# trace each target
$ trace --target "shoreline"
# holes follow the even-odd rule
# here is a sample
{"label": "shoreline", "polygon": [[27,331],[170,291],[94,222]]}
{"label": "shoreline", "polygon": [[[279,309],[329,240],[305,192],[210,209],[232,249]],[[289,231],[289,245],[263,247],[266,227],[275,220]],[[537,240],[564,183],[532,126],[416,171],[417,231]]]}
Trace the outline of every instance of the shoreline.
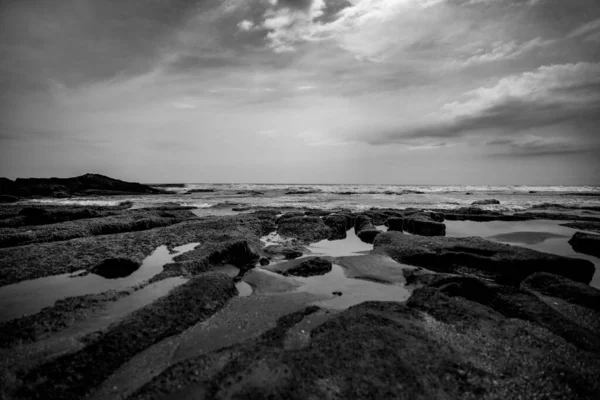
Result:
{"label": "shoreline", "polygon": [[[462,297],[478,305],[485,314],[459,317],[484,321],[490,307],[506,317],[527,321],[523,329],[534,336],[538,325],[578,348],[560,354],[577,354],[587,360],[586,354],[600,352],[591,332],[600,333],[600,327],[585,321],[600,311],[589,307],[598,297],[599,290],[587,285],[594,274],[593,256],[568,258],[536,252],[535,247],[554,240],[569,241],[565,232],[599,232],[600,218],[582,211],[566,213],[564,208],[513,214],[472,207],[455,210],[400,209],[379,208],[359,212],[310,208],[255,208],[220,216],[197,216],[190,207],[143,208],[38,205],[24,215],[20,209],[32,206],[15,203],[3,208],[3,238],[36,231],[36,242],[17,241],[17,246],[0,248],[0,289],[32,279],[79,271],[89,273],[105,260],[119,256],[139,264],[160,246],[172,249],[195,242],[198,246],[176,256],[152,277],[124,292],[107,292],[64,299],[38,313],[0,323],[7,335],[0,352],[15,361],[15,367],[2,366],[6,396],[34,398],[44,392],[50,398],[74,398],[98,390],[96,399],[126,394],[130,398],[152,398],[156,391],[171,390],[165,379],[189,384],[188,366],[200,362],[210,371],[201,385],[212,394],[220,393],[223,384],[215,375],[224,363],[239,375],[252,374],[231,360],[275,348],[286,357],[295,348],[335,351],[323,348],[318,336],[344,319],[380,308],[387,318],[399,319],[417,329],[424,329],[413,313],[419,309],[442,324],[448,324],[435,307],[461,307]],[[177,358],[171,369],[167,348],[187,337],[214,337],[197,319],[162,333],[147,330],[167,313],[178,319],[186,312],[180,305],[167,310],[162,304],[186,304],[191,300],[184,288],[209,273],[231,285],[241,280],[246,297],[235,297],[238,290],[232,285],[227,300],[200,300],[209,321],[222,307],[229,321],[243,320],[241,313],[255,313],[261,322],[249,337],[243,328],[230,339],[231,350],[220,351],[218,347],[202,354]],[[72,327],[84,324],[141,289],[170,278],[183,278],[174,289],[122,316],[101,331],[80,336]],[[161,368],[117,392],[101,388],[105,379],[121,382],[135,370],[133,363],[148,351],[163,360]],[[285,276],[311,257],[339,262],[331,278],[312,277],[305,281]],[[376,301],[377,285],[399,285],[408,289],[409,299],[396,300],[398,309]],[[472,224],[501,232],[497,241],[463,237],[455,231],[460,224]],[[94,354],[116,347],[124,356],[100,368],[93,367]],[[549,291],[547,284],[523,286],[525,281],[540,274],[548,274],[566,289]],[[327,292],[328,280],[339,274],[358,281]],[[366,290],[351,307],[329,312],[327,304],[342,304],[352,299],[354,290]],[[61,373],[64,369],[77,368],[83,380],[69,379],[65,386]],[[165,223],[136,226],[126,221],[149,218],[165,218]],[[283,308],[270,314],[259,310],[274,299],[279,297]],[[127,344],[135,330],[148,337],[137,348]],[[264,261],[273,266],[276,275],[265,275],[258,266]],[[366,244],[366,253],[352,253],[353,241]],[[146,315],[144,325],[132,329],[136,315]],[[299,327],[301,322],[313,333],[306,337]],[[285,261],[291,253],[300,255],[297,261]],[[509,315],[498,306],[511,303]],[[60,236],[48,236],[45,232],[69,232]],[[435,340],[422,330],[422,341]],[[304,362],[296,360],[290,368],[301,368]],[[314,289],[302,289],[303,285],[315,281]],[[545,347],[544,353],[553,357],[555,350]],[[490,293],[485,299],[473,295],[480,292]],[[531,231],[509,227],[539,227]],[[358,337],[344,339],[351,343],[365,333],[357,333]],[[305,320],[315,313],[315,323]],[[287,327],[286,317],[296,321]],[[576,338],[564,332],[578,331]],[[563,292],[571,294],[559,302]],[[494,346],[504,342],[496,337]],[[312,257],[310,250],[322,252]],[[500,243],[508,238],[512,245]],[[386,329],[376,324],[371,329]],[[495,235],[478,233],[492,239]],[[292,300],[302,294],[304,300]],[[114,228],[116,219],[122,224]]]}

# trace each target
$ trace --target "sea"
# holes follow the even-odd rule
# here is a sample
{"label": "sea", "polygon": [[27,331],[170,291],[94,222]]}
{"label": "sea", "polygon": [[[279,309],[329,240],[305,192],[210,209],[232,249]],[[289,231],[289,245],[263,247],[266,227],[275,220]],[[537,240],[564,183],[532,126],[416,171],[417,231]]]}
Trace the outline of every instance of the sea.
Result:
{"label": "sea", "polygon": [[343,209],[358,211],[374,208],[384,208],[403,209],[409,208],[444,209],[453,209],[468,206],[478,200],[497,199],[501,204],[484,206],[484,209],[507,212],[524,211],[534,207],[546,207],[550,205],[561,208],[577,210],[600,211],[600,186],[442,186],[420,185],[304,184],[221,184],[188,183],[184,184],[149,184],[164,190],[169,194],[157,195],[67,198],[63,199],[40,199],[33,202],[42,203],[84,205],[116,205],[125,201],[133,202],[133,208],[153,207],[166,204],[196,207],[202,215],[216,215],[228,213],[232,209],[239,209],[259,207],[290,208]]}

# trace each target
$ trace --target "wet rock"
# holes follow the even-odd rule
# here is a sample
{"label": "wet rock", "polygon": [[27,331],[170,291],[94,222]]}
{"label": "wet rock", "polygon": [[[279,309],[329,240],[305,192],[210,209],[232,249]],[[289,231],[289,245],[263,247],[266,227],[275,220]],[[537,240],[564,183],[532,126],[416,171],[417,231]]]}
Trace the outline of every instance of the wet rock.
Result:
{"label": "wet rock", "polygon": [[321,218],[317,217],[301,217],[297,216],[278,221],[278,233],[283,236],[296,238],[307,243],[317,242],[329,238],[331,235],[331,229],[325,224]]}
{"label": "wet rock", "polygon": [[388,230],[393,231],[403,232],[404,219],[400,217],[390,217],[386,222],[386,224],[388,228]]}
{"label": "wet rock", "polygon": [[303,255],[303,249],[298,246],[273,245],[265,248],[264,251],[269,254],[274,255],[281,255],[288,260],[295,259]]}
{"label": "wet rock", "polygon": [[324,217],[329,215],[333,212],[332,211],[324,210],[309,210],[305,212],[306,217],[307,216],[311,216]]}
{"label": "wet rock", "polygon": [[464,207],[453,210],[446,210],[440,213],[446,220],[461,221],[474,221],[478,222],[497,221],[522,221],[536,219],[536,216],[524,215],[506,215],[500,212],[484,210],[476,207]]}
{"label": "wet rock", "polygon": [[369,243],[373,243],[375,237],[382,232],[376,229],[370,217],[366,215],[358,215],[356,218],[354,227],[356,235],[364,242]]}
{"label": "wet rock", "polygon": [[600,290],[594,288],[582,283],[573,281],[562,276],[553,274],[540,272],[530,276],[521,283],[521,288],[528,290],[532,290],[543,294],[549,296],[560,298],[570,303],[580,305],[600,312]]}
{"label": "wet rock", "polygon": [[306,277],[312,276],[323,275],[331,271],[332,269],[332,261],[318,257],[310,257],[303,261],[298,265],[288,269],[284,273],[284,275],[288,275]]}
{"label": "wet rock", "polygon": [[331,215],[323,219],[324,223],[331,229],[332,233],[328,240],[336,240],[343,239],[347,237],[347,220],[346,216],[340,215]]}
{"label": "wet rock", "polygon": [[501,202],[495,199],[487,199],[485,200],[481,200],[475,201],[470,204],[474,205],[497,205]]}
{"label": "wet rock", "polygon": [[600,235],[581,232],[576,232],[572,238],[568,242],[575,251],[579,253],[587,254],[595,256],[600,258]]}
{"label": "wet rock", "polygon": [[35,368],[23,377],[24,385],[17,397],[36,399],[83,399],[90,390],[101,383],[124,363],[143,350],[167,337],[175,335],[196,324],[207,319],[224,306],[228,300],[236,296],[238,292],[231,278],[223,274],[211,273],[201,275],[174,289],[166,296],[136,311],[120,322],[110,327],[84,348],[74,353],[67,354]]}
{"label": "wet rock", "polygon": [[473,277],[452,277],[437,281],[429,286],[439,288],[444,294],[454,297],[462,297],[489,307],[508,318],[516,318],[529,321],[543,327],[579,347],[585,350],[594,351],[600,351],[600,331],[595,334],[582,326],[575,320],[566,317],[560,312],[556,310],[533,294],[520,288],[495,285],[490,285]]}
{"label": "wet rock", "polygon": [[278,224],[288,219],[299,217],[303,217],[305,216],[305,212],[289,212],[282,215],[276,219],[276,223]]}
{"label": "wet rock", "polygon": [[[80,237],[103,235],[134,231],[141,231],[175,224],[195,217],[188,209],[182,209],[163,210],[157,209],[143,209],[111,213],[107,216],[101,217],[99,213],[94,210],[82,209],[76,209],[70,212],[56,211],[50,211],[44,208],[32,207],[26,207],[19,212],[20,224],[27,227],[4,230],[0,235],[0,247],[21,246],[27,244],[67,240]],[[50,224],[54,220],[64,220],[64,222]],[[39,226],[30,227],[34,224]]]}
{"label": "wet rock", "polygon": [[445,236],[446,228],[445,224],[434,220],[434,218],[439,219],[437,215],[433,217],[427,214],[413,214],[403,218],[389,218],[387,222],[389,230],[401,231],[399,232],[405,231],[413,234],[425,236]]}
{"label": "wet rock", "polygon": [[483,278],[495,280],[500,283],[517,285],[528,276],[536,272],[547,272],[561,275],[580,282],[590,283],[595,270],[594,264],[586,260],[566,257],[544,253],[525,248],[498,243],[475,237],[462,238],[446,237],[427,237],[412,235],[407,235],[397,232],[387,232],[377,236],[374,243],[374,252],[388,255],[398,262],[427,268],[439,272],[465,274],[472,274]]}
{"label": "wet rock", "polygon": [[353,278],[364,279],[381,283],[405,283],[404,272],[405,269],[414,269],[414,267],[400,264],[388,257],[378,254],[370,254],[366,255],[339,257],[334,261],[345,269],[345,275],[349,278]]}
{"label": "wet rock", "polygon": [[560,225],[563,226],[570,227],[570,228],[583,230],[596,232],[600,234],[600,221],[596,222],[597,221],[590,221],[588,222],[574,222],[562,224]]}
{"label": "wet rock", "polygon": [[116,279],[126,277],[130,275],[134,272],[139,269],[141,265],[139,263],[127,258],[111,258],[105,260],[100,264],[94,267],[89,271],[92,273],[101,276],[107,279]]}
{"label": "wet rock", "polygon": [[265,266],[270,264],[270,260],[265,257],[261,257],[259,260],[259,262],[261,266]]}
{"label": "wet rock", "polygon": [[389,302],[365,302],[334,316],[310,331],[310,341],[299,351],[285,347],[286,333],[304,319],[306,314],[295,313],[281,319],[275,328],[257,339],[174,365],[136,392],[130,399],[201,397],[218,399],[237,398],[287,398],[291,399],[382,398],[415,399],[512,398],[595,399],[600,388],[597,378],[600,368],[596,352],[572,346],[560,336],[531,320],[507,317],[489,306],[462,298],[449,296],[434,288],[416,289],[408,304]]}
{"label": "wet rock", "polygon": [[0,348],[8,348],[18,344],[22,345],[36,341],[52,333],[57,332],[70,326],[81,320],[87,318],[97,310],[103,307],[108,303],[119,300],[127,295],[127,292],[108,291],[103,293],[86,295],[66,298],[58,300],[54,305],[44,308],[40,312],[33,314],[24,316],[1,323],[0,324]]}
{"label": "wet rock", "polygon": [[0,195],[0,203],[13,203],[19,201],[19,197],[8,195]]}

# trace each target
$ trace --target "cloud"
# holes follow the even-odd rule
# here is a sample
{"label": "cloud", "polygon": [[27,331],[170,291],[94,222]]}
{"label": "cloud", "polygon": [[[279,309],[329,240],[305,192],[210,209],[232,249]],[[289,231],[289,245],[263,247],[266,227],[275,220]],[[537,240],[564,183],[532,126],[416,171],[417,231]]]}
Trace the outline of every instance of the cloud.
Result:
{"label": "cloud", "polygon": [[504,149],[493,154],[497,156],[512,156],[521,157],[526,156],[530,157],[551,156],[557,156],[591,152],[600,150],[598,146],[583,145],[579,143],[574,143],[571,139],[563,137],[545,137],[529,134],[516,138],[505,138],[488,141],[486,145],[500,147]]}
{"label": "cloud", "polygon": [[593,20],[588,22],[578,27],[569,33],[566,37],[573,38],[585,36],[587,38],[593,37],[599,33],[600,33],[600,18]]}
{"label": "cloud", "polygon": [[515,135],[527,130],[541,128],[558,124],[577,125],[578,130],[593,129],[600,120],[600,63],[584,63],[543,66],[534,71],[502,78],[495,85],[472,90],[464,94],[465,99],[444,104],[437,112],[426,117],[431,121],[423,121],[410,128],[400,128],[366,139],[371,144],[402,143],[425,138],[455,138],[475,134],[489,134],[489,132],[498,132],[508,135]]}

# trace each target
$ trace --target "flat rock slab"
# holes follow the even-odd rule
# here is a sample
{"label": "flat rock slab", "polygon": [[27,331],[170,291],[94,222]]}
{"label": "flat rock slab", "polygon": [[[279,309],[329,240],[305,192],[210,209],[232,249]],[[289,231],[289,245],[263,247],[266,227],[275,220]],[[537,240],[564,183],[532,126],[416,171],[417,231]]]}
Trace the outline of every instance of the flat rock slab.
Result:
{"label": "flat rock slab", "polygon": [[404,275],[404,269],[414,269],[414,267],[398,263],[391,258],[383,255],[375,254],[373,255],[352,256],[344,257],[339,257],[335,259],[335,263],[343,267],[346,271],[345,273],[348,278],[355,278],[364,279],[388,283],[399,283],[404,284],[406,281]]}
{"label": "flat rock slab", "polygon": [[548,272],[564,276],[587,284],[591,281],[595,271],[595,265],[587,260],[571,258],[544,253],[529,249],[490,241],[477,237],[458,238],[450,237],[426,237],[411,235],[407,235],[397,232],[386,232],[377,237],[374,244],[374,252],[388,255],[398,262],[418,266],[445,273],[465,273],[495,280],[500,283],[517,285],[528,276],[536,272]]}

